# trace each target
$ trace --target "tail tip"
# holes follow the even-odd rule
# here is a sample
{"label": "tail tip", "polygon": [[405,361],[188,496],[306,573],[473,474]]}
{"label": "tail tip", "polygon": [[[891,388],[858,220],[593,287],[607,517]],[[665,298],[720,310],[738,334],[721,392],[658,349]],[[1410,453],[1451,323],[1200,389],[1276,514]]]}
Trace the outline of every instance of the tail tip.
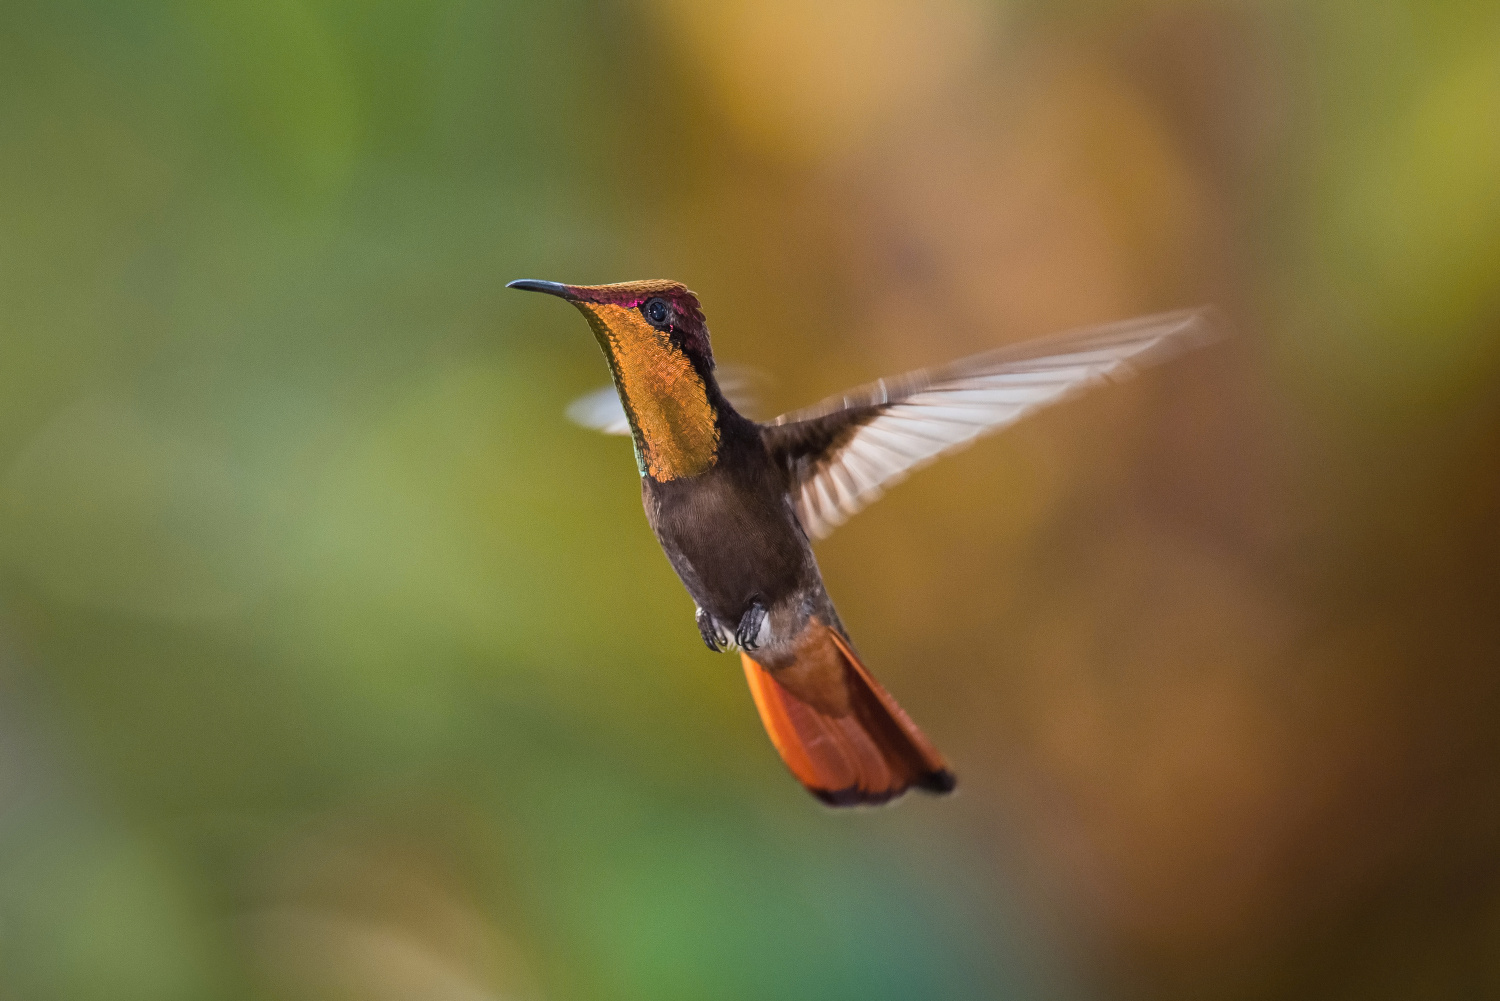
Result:
{"label": "tail tip", "polygon": [[873,794],[854,786],[837,790],[820,789],[808,786],[808,791],[824,805],[835,808],[879,804],[890,798],[891,793]]}
{"label": "tail tip", "polygon": [[865,790],[856,786],[835,790],[806,787],[812,795],[827,806],[838,808],[857,806],[874,806],[883,804],[899,797],[910,788],[917,788],[936,795],[945,795],[955,791],[957,784],[956,774],[946,767],[921,774],[908,785],[880,791]]}
{"label": "tail tip", "polygon": [[957,786],[957,778],[954,772],[946,768],[942,768],[924,774],[915,783],[919,788],[934,794],[945,795],[953,792]]}

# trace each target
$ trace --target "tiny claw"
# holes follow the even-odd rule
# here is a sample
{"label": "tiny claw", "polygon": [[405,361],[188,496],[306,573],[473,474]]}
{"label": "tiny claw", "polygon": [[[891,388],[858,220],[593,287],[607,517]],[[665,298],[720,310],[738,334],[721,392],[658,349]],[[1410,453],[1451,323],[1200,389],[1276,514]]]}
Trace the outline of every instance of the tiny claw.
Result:
{"label": "tiny claw", "polygon": [[743,615],[737,628],[735,639],[737,644],[742,650],[749,651],[756,649],[761,644],[759,635],[766,620],[767,610],[759,601],[754,601]]}
{"label": "tiny claw", "polygon": [[720,632],[714,618],[699,606],[696,611],[696,622],[702,638],[708,648],[713,652],[722,652],[725,639]]}

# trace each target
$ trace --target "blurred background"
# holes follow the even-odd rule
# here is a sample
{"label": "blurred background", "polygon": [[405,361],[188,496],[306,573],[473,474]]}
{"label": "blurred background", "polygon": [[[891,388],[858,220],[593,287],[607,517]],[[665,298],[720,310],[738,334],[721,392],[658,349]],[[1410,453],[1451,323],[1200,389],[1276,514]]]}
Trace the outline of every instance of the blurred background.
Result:
{"label": "blurred background", "polygon": [[[0,9],[0,999],[152,999],[1327,999],[1500,997],[1500,7],[1476,1],[691,0],[7,1]],[[503,290],[517,276],[587,283],[670,276],[703,296],[720,358],[769,371],[764,417],[856,383],[1080,324],[1212,301],[1236,329],[1233,339],[1043,415],[920,474],[819,547],[828,585],[868,661],[959,769],[959,794],[852,814],[823,810],[788,776],[760,729],[737,662],[702,649],[688,600],[646,528],[630,445],[570,426],[562,408],[608,375],[582,319],[557,301]]]}

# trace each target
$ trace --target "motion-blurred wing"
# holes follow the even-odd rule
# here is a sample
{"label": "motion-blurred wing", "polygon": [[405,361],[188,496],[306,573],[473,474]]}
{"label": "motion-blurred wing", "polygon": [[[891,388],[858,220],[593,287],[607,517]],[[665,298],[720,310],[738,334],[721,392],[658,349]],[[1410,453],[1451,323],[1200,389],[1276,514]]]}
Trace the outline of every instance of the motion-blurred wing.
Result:
{"label": "motion-blurred wing", "polygon": [[804,528],[812,538],[824,537],[912,471],[1032,412],[1103,381],[1121,379],[1133,371],[1213,338],[1214,330],[1204,309],[1154,315],[1037,340],[981,354],[944,366],[866,385],[802,411],[784,415],[765,428],[767,445],[791,476],[791,490]]}
{"label": "motion-blurred wing", "polygon": [[[608,434],[628,436],[631,432],[626,414],[615,387],[608,385],[574,400],[566,409],[567,417],[578,425]],[[716,380],[726,399],[742,414],[752,414],[758,401],[758,390],[765,380],[763,373],[749,367],[728,364],[719,366],[715,371]]]}
{"label": "motion-blurred wing", "polygon": [[583,427],[614,435],[630,435],[631,431],[627,416],[614,385],[608,385],[580,397],[568,405],[566,412],[569,419]]}

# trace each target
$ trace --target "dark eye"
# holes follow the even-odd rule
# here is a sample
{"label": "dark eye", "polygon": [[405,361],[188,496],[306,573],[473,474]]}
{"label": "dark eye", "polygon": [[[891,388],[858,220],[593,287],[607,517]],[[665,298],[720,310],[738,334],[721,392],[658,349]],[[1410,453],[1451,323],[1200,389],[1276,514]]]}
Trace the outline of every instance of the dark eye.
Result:
{"label": "dark eye", "polygon": [[665,301],[659,298],[653,298],[645,303],[642,309],[645,317],[655,328],[665,330],[670,326],[671,312]]}

